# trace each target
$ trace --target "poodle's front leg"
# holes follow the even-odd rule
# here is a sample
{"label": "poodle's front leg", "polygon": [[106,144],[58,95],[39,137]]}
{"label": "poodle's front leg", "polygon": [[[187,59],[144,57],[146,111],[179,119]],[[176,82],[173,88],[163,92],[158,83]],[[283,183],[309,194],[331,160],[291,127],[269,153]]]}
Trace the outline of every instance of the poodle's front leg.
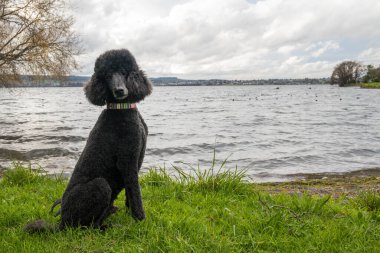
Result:
{"label": "poodle's front leg", "polygon": [[126,206],[131,208],[132,217],[136,219],[137,220],[142,220],[145,218],[145,214],[142,202],[141,193],[139,184],[138,180],[138,176],[137,167],[136,170],[130,171],[131,172],[126,175],[125,185],[126,201]]}
{"label": "poodle's front leg", "polygon": [[142,202],[140,187],[138,179],[138,166],[137,155],[133,157],[136,159],[127,159],[130,157],[124,156],[120,156],[117,162],[117,168],[120,172],[123,179],[124,186],[126,197],[126,201],[125,203],[127,208],[129,207],[131,211],[132,217],[138,220],[142,220],[145,218],[145,214]]}
{"label": "poodle's front leg", "polygon": [[130,206],[127,194],[126,192],[125,197],[125,205],[128,210]]}

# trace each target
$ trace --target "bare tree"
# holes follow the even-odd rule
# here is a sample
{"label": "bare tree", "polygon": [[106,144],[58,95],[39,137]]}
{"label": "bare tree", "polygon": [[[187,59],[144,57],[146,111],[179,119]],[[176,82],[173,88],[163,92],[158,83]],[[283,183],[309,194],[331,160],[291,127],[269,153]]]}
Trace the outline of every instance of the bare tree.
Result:
{"label": "bare tree", "polygon": [[64,0],[0,0],[0,85],[7,86],[17,83],[21,81],[20,75],[28,74],[40,76],[51,75],[61,77],[68,74],[71,70],[79,68],[74,56],[80,53],[78,36],[72,31],[73,19],[70,15],[65,14],[67,7]]}
{"label": "bare tree", "polygon": [[331,78],[331,84],[339,84],[339,86],[345,86],[349,84],[357,83],[362,75],[364,71],[364,67],[359,63],[355,61],[344,61],[336,66],[333,71]]}

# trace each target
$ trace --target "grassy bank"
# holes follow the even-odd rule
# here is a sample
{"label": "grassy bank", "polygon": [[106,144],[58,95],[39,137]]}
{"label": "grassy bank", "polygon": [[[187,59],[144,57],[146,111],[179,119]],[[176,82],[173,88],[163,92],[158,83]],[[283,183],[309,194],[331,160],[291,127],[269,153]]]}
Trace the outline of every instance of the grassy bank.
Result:
{"label": "grassy bank", "polygon": [[[163,170],[152,170],[141,177],[142,192],[147,218],[141,222],[135,222],[125,211],[122,193],[115,204],[122,208],[105,222],[113,226],[104,232],[94,229],[69,229],[53,233],[29,235],[23,231],[23,226],[29,221],[42,218],[51,222],[58,222],[58,219],[48,214],[50,206],[63,192],[67,181],[40,176],[34,171],[16,165],[16,169],[5,172],[0,183],[0,252],[232,252],[380,252],[380,197],[376,190],[380,183],[380,178],[372,178],[366,181],[367,187],[357,194],[349,196],[342,194],[333,197],[316,192],[307,193],[307,182],[292,183],[301,186],[300,191],[289,191],[294,188],[291,183],[258,185],[243,182],[243,174],[238,172],[229,172],[214,174],[213,170],[191,176],[180,171],[175,181]],[[312,187],[323,186],[330,183],[316,180],[311,183]],[[333,188],[334,181],[329,186]]]}
{"label": "grassy bank", "polygon": [[360,86],[362,88],[371,88],[380,89],[380,82],[373,82],[371,83],[361,83]]}

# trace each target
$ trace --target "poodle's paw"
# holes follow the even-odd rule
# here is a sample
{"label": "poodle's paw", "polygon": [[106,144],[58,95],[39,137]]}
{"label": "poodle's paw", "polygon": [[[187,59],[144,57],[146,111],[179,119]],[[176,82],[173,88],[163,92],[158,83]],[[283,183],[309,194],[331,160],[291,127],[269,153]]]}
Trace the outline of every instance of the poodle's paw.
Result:
{"label": "poodle's paw", "polygon": [[144,220],[145,218],[145,214],[143,210],[142,212],[134,213],[132,215],[135,220],[140,221]]}
{"label": "poodle's paw", "polygon": [[101,224],[103,225],[99,226],[99,230],[104,231],[112,227],[111,225]]}

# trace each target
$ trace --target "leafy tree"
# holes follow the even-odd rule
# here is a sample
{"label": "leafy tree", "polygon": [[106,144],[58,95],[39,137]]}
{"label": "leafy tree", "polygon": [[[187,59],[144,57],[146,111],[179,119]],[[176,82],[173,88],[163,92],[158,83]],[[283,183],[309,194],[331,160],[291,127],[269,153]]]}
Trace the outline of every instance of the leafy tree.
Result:
{"label": "leafy tree", "polygon": [[331,84],[339,84],[339,86],[343,86],[359,82],[364,70],[363,66],[359,63],[355,61],[344,61],[336,66],[333,71],[331,78]]}
{"label": "leafy tree", "polygon": [[363,81],[366,83],[371,82],[380,82],[380,67],[376,68],[375,69],[373,65],[367,65],[367,74],[363,77]]}
{"label": "leafy tree", "polygon": [[70,15],[65,14],[66,7],[65,0],[0,0],[0,85],[7,86],[17,83],[21,81],[20,75],[29,74],[40,76],[50,75],[59,76],[67,75],[72,70],[78,68],[78,66],[74,56],[80,53],[79,42],[77,35],[72,31],[73,19]]}

